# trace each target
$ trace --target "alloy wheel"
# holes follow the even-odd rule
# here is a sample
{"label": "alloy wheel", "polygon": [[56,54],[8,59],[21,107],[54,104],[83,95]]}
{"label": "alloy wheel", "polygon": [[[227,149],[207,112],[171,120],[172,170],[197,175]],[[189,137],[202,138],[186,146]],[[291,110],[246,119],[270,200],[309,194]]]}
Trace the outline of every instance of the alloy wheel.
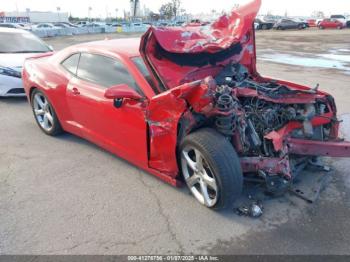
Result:
{"label": "alloy wheel", "polygon": [[214,207],[218,200],[218,187],[216,178],[209,165],[202,153],[197,149],[193,147],[188,145],[182,150],[181,157],[182,173],[183,171],[184,178],[188,186],[192,193],[199,202],[204,205],[208,207]]}
{"label": "alloy wheel", "polygon": [[50,132],[54,126],[53,110],[50,104],[44,95],[40,93],[36,93],[34,96],[33,101],[33,108],[36,119],[40,125],[45,131]]}

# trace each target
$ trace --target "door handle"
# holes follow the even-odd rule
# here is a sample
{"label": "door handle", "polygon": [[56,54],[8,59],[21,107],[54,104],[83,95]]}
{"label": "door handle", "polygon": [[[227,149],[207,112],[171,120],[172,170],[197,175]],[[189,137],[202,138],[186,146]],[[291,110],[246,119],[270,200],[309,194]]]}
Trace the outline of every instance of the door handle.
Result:
{"label": "door handle", "polygon": [[72,87],[72,93],[75,95],[79,95],[80,93],[78,89],[79,88],[74,87],[73,89]]}

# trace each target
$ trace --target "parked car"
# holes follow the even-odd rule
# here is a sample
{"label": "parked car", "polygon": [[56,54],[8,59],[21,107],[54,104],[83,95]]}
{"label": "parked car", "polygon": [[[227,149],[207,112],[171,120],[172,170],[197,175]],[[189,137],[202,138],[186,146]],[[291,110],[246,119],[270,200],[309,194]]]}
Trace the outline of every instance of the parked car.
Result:
{"label": "parked car", "polygon": [[37,24],[31,27],[35,30],[41,30],[54,29],[58,29],[61,27],[56,27],[54,24],[50,23],[41,23]]}
{"label": "parked car", "polygon": [[183,21],[176,21],[175,24],[175,26],[182,26],[186,23]]}
{"label": "parked car", "polygon": [[325,19],[319,23],[319,28],[322,29],[332,29],[330,28],[337,29],[342,29],[346,26],[344,24],[336,19]]}
{"label": "parked car", "polygon": [[137,22],[133,22],[135,23],[131,23],[130,26],[135,27],[142,27],[143,25],[144,24]]}
{"label": "parked car", "polygon": [[68,23],[64,22],[61,22],[57,23],[53,23],[54,26],[60,28],[75,28],[78,26]]}
{"label": "parked car", "polygon": [[294,19],[290,19],[293,20],[295,22],[300,23],[304,25],[304,28],[309,28],[309,24],[306,19],[298,18],[292,18]]}
{"label": "parked car", "polygon": [[259,26],[259,23],[254,22],[254,29],[257,30],[258,30]]}
{"label": "parked car", "polygon": [[155,26],[166,27],[169,25],[168,22],[159,22],[155,24],[157,25]]}
{"label": "parked car", "polygon": [[95,28],[99,28],[103,26],[102,25],[97,23],[96,23],[92,22],[94,23],[89,23],[81,25],[81,27]]}
{"label": "parked car", "polygon": [[120,23],[113,23],[109,26],[116,27],[122,27],[122,24]]}
{"label": "parked car", "polygon": [[65,24],[71,27],[75,28],[79,27],[78,26],[72,23],[68,22],[62,22],[60,23]]}
{"label": "parked car", "polygon": [[16,24],[22,27],[20,29],[28,30],[31,31],[32,29],[32,25],[29,23],[18,23]]}
{"label": "parked car", "polygon": [[315,19],[308,19],[307,22],[309,27],[317,27],[317,20]]}
{"label": "parked car", "polygon": [[190,21],[187,25],[188,26],[193,27],[202,26],[202,22],[198,19],[194,19]]}
{"label": "parked car", "polygon": [[12,28],[16,29],[14,28],[22,29],[22,26],[14,23],[0,23],[0,27],[8,28]]}
{"label": "parked car", "polygon": [[281,19],[275,24],[273,28],[277,30],[295,29],[305,29],[306,27],[304,22],[298,22],[291,19]]}
{"label": "parked car", "polygon": [[91,22],[85,21],[80,21],[75,24],[79,27],[81,27],[90,23]]}
{"label": "parked car", "polygon": [[332,20],[336,20],[342,23],[343,27],[344,27],[346,26],[347,20],[345,16],[343,15],[331,15],[330,18]]}
{"label": "parked car", "polygon": [[23,63],[26,58],[43,53],[51,52],[53,50],[41,40],[29,32],[21,29],[0,28],[0,96],[23,96],[25,95],[22,83],[21,74]]}
{"label": "parked car", "polygon": [[255,23],[257,24],[256,26],[257,28],[255,29],[260,30],[269,30],[273,28],[274,24],[273,22],[266,22],[260,19],[255,19]]}
{"label": "parked car", "polygon": [[23,72],[25,90],[38,126],[47,135],[58,135],[64,130],[91,141],[171,184],[180,186],[184,182],[197,200],[208,208],[218,209],[231,206],[240,195],[243,187],[243,176],[259,182],[271,193],[289,192],[295,178],[301,180],[303,176],[299,172],[318,156],[350,157],[350,143],[338,138],[339,123],[336,117],[336,105],[332,96],[315,88],[311,88],[291,82],[262,77],[256,70],[255,36],[251,26],[259,10],[260,0],[238,7],[237,13],[245,15],[237,22],[237,14],[222,17],[205,30],[200,27],[166,28],[151,27],[141,38],[108,40],[71,46],[46,58],[34,58],[26,61]]}
{"label": "parked car", "polygon": [[349,28],[350,28],[350,15],[346,17],[346,27]]}

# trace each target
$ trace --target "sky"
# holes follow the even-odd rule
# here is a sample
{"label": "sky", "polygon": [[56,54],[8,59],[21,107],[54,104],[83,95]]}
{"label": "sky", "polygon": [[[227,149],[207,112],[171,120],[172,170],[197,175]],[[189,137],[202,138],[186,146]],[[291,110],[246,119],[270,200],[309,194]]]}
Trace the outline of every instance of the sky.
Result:
{"label": "sky", "polygon": [[[88,16],[88,6],[92,7],[91,17],[106,17],[106,14],[113,16],[123,16],[123,10],[129,11],[130,7],[129,0],[40,0],[0,0],[0,11],[25,11],[27,7],[32,11],[56,11],[56,7],[60,7],[62,12],[66,12],[70,13],[74,16],[84,17]],[[323,11],[326,15],[335,14],[350,14],[350,0],[266,0],[262,0],[263,4],[260,13],[265,14],[269,11],[275,15],[283,15],[287,12],[291,16],[310,16],[313,11]],[[241,4],[250,0],[182,0],[182,5],[188,13],[196,14],[209,12],[214,9],[220,12],[223,10],[230,11],[235,4]],[[168,0],[141,0],[141,6],[146,6],[153,11],[157,12],[160,6]],[[116,8],[119,11],[116,13]]]}

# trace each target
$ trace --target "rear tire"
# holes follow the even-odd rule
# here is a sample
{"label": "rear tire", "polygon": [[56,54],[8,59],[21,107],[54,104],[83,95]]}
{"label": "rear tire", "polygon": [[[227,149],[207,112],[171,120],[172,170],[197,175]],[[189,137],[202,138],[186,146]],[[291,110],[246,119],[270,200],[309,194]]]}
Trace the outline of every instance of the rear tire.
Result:
{"label": "rear tire", "polygon": [[180,146],[179,150],[181,162],[180,162],[182,173],[187,185],[191,192],[199,202],[209,208],[217,210],[232,207],[236,199],[241,195],[243,186],[243,176],[239,158],[233,147],[227,139],[213,129],[206,128],[195,132],[185,137]]}
{"label": "rear tire", "polygon": [[34,89],[31,95],[31,104],[33,113],[36,121],[41,130],[46,134],[52,136],[56,136],[62,133],[63,130],[59,121],[56,113],[52,105],[44,93],[38,89]]}

